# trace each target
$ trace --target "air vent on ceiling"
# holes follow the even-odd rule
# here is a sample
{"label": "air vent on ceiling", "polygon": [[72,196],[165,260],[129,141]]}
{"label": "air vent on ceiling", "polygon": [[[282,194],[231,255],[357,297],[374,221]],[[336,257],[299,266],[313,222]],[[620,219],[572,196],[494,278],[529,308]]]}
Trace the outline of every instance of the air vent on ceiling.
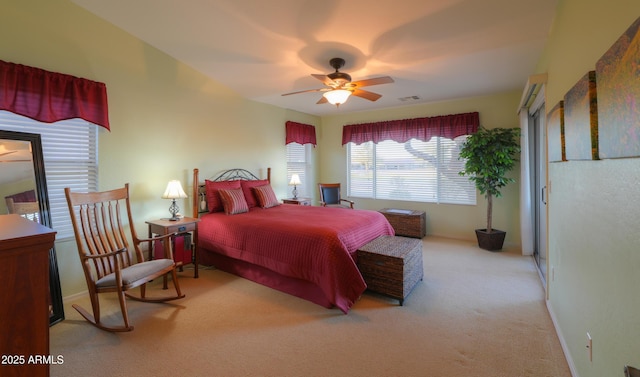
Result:
{"label": "air vent on ceiling", "polygon": [[403,102],[411,101],[415,101],[420,100],[420,97],[415,95],[412,96],[402,97],[398,99]]}

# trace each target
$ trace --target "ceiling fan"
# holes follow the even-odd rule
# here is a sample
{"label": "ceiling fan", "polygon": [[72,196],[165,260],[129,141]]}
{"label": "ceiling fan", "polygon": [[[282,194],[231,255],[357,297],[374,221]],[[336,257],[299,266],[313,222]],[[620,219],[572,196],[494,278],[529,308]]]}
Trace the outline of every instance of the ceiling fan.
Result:
{"label": "ceiling fan", "polygon": [[395,82],[391,77],[385,76],[352,82],[350,75],[339,71],[345,64],[345,60],[341,58],[332,58],[329,63],[336,71],[327,75],[317,74],[312,74],[312,76],[323,82],[328,87],[324,88],[306,90],[283,94],[281,96],[311,92],[324,92],[323,96],[316,104],[330,103],[338,106],[343,103],[352,95],[372,101],[376,101],[383,96],[379,94],[359,89],[363,87],[391,83]]}

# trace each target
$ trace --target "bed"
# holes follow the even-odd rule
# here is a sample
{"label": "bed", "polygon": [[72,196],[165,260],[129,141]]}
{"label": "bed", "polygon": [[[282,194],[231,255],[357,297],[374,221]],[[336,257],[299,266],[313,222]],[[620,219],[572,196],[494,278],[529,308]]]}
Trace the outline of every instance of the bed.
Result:
{"label": "bed", "polygon": [[198,232],[198,250],[200,263],[228,272],[329,308],[336,307],[346,314],[365,290],[366,285],[356,265],[357,249],[381,235],[394,235],[393,229],[384,216],[376,211],[306,206],[279,203],[270,185],[270,169],[267,170],[267,179],[260,179],[244,169],[234,169],[226,171],[214,178],[200,182],[198,169],[194,169],[193,202],[194,217],[199,217]]}

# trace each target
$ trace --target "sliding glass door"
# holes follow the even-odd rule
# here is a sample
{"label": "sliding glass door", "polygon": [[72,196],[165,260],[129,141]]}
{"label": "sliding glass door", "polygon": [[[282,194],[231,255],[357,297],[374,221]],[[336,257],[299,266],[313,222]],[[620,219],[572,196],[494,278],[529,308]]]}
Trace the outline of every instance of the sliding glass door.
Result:
{"label": "sliding glass door", "polygon": [[547,279],[547,200],[548,195],[546,181],[547,174],[546,167],[546,135],[545,106],[542,104],[530,114],[530,132],[529,137],[531,148],[531,178],[534,188],[532,191],[531,203],[533,203],[534,219],[533,223],[534,227],[534,256],[544,282],[546,283]]}

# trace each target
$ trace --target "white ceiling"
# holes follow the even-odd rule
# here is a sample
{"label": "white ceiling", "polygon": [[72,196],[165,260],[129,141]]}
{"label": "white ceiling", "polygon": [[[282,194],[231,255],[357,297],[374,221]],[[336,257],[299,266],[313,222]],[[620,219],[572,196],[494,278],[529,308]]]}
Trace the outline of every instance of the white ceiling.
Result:
{"label": "white ceiling", "polygon": [[34,168],[31,150],[31,143],[27,141],[4,140],[0,140],[0,185],[28,179],[34,179]]}
{"label": "white ceiling", "polygon": [[[540,57],[554,16],[557,0],[210,0],[72,0],[73,2],[250,99],[315,115],[324,115],[408,105],[522,89]],[[324,87],[311,73],[326,74],[333,72],[328,60],[339,56],[347,61],[341,71],[351,74],[353,81],[380,76],[391,76],[396,82],[364,88],[383,95],[376,103],[353,97],[338,109],[330,104],[316,104],[322,94],[317,92],[286,96],[282,93]],[[399,98],[418,96],[419,100],[403,101]]]}

